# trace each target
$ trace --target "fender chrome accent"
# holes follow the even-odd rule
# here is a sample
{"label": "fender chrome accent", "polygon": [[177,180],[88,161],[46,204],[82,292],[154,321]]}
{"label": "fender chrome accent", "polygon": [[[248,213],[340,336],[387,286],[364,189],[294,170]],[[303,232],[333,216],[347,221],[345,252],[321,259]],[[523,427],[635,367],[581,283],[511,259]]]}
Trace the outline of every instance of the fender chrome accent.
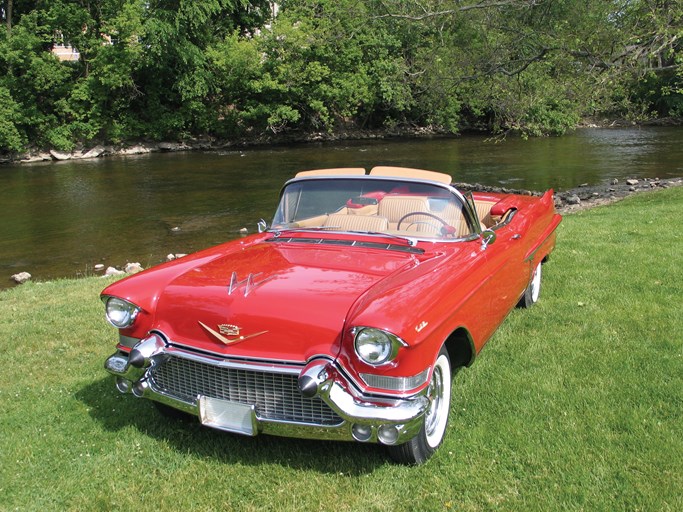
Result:
{"label": "fender chrome accent", "polygon": [[166,346],[165,338],[153,332],[152,334],[135,345],[129,354],[120,351],[115,353],[106,360],[104,366],[108,372],[118,377],[122,377],[132,382],[142,379],[147,369],[151,366],[153,358],[161,353]]}
{"label": "fender chrome accent", "polygon": [[371,374],[367,373],[361,373],[360,376],[366,385],[375,388],[399,392],[404,392],[416,389],[426,383],[429,377],[430,366],[417,375],[406,377],[395,377]]}
{"label": "fender chrome accent", "polygon": [[[317,394],[341,417],[350,422],[367,424],[390,423],[408,423],[422,417],[429,406],[429,400],[425,394],[405,399],[381,398],[369,398],[356,391],[336,367],[333,362],[313,361],[300,373],[299,386],[303,394],[305,388],[310,394],[310,389],[315,383],[317,387]],[[429,375],[429,368],[425,374]]]}
{"label": "fender chrome accent", "polygon": [[127,336],[120,334],[119,337],[119,345],[122,346],[132,349],[135,345],[141,341],[141,339]]}

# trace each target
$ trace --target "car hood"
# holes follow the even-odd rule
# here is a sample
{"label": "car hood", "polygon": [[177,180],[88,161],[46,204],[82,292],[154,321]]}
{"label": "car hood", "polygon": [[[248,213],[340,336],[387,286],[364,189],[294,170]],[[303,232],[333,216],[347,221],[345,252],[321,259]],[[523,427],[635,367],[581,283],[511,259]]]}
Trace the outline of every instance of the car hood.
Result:
{"label": "car hood", "polygon": [[381,280],[414,262],[414,255],[397,251],[313,245],[299,242],[282,242],[264,241],[209,260],[187,269],[170,281],[158,297],[154,325],[165,333],[173,344],[188,346],[208,352],[247,358],[302,362],[316,355],[336,356],[339,351],[341,336],[348,311],[360,295]]}

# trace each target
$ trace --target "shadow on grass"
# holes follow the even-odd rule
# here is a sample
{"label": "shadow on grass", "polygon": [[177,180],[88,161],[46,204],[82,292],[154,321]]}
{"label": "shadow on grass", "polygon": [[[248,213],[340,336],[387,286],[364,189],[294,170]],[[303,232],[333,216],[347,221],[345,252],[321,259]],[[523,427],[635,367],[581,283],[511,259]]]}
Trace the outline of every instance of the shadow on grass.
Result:
{"label": "shadow on grass", "polygon": [[297,469],[311,469],[321,473],[359,475],[370,473],[377,467],[388,462],[388,456],[380,445],[344,442],[305,440],[264,435],[252,437],[223,432],[203,426],[194,418],[190,416],[186,419],[170,419],[159,413],[151,401],[120,394],[115,389],[113,380],[107,377],[89,384],[76,393],[76,398],[88,406],[91,415],[105,430],[114,432],[132,426],[145,435],[163,441],[180,452],[215,459],[225,464],[238,463],[251,465],[276,464]]}

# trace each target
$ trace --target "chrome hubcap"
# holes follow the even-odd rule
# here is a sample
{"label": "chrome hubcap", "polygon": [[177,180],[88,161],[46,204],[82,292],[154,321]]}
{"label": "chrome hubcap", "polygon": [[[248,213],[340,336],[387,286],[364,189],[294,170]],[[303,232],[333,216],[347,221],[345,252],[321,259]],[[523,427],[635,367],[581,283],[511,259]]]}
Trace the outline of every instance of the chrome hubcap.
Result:
{"label": "chrome hubcap", "polygon": [[426,414],[425,429],[428,437],[434,434],[439,418],[439,411],[440,411],[443,398],[443,375],[440,367],[436,365],[433,375],[428,394],[430,402],[430,406]]}
{"label": "chrome hubcap", "polygon": [[424,418],[424,425],[426,441],[429,446],[434,449],[440,444],[444,436],[447,424],[450,405],[451,381],[450,367],[447,356],[442,354],[437,359],[433,372],[432,377],[427,394],[430,404]]}

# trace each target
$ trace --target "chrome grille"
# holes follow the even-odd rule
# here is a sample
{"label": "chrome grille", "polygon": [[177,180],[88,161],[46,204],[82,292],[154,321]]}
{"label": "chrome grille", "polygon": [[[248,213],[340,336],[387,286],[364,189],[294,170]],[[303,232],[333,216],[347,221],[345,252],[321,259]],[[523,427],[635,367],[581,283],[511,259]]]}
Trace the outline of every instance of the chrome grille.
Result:
{"label": "chrome grille", "polygon": [[155,390],[192,404],[199,395],[256,406],[257,416],[262,419],[330,426],[342,424],[343,420],[323,401],[318,396],[311,399],[303,397],[298,389],[297,375],[221,367],[201,362],[173,356],[161,364],[153,366],[151,370],[151,384]]}

